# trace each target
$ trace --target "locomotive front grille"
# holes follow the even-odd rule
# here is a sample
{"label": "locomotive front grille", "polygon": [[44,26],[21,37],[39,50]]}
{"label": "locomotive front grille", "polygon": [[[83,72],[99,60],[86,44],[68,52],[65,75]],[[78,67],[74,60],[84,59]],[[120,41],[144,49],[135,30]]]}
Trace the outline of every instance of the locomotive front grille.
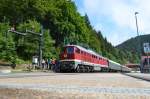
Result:
{"label": "locomotive front grille", "polygon": [[60,67],[61,65],[61,69],[64,70],[73,70],[75,66],[74,62],[70,61],[62,61]]}

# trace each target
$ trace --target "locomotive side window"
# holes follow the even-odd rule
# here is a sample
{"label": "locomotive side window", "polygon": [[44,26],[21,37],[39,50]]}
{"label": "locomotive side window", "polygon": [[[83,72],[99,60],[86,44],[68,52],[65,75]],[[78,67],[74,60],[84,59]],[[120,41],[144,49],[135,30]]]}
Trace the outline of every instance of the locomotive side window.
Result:
{"label": "locomotive side window", "polygon": [[81,54],[83,54],[83,51],[81,51]]}
{"label": "locomotive side window", "polygon": [[93,54],[92,57],[93,58],[94,58]]}
{"label": "locomotive side window", "polygon": [[85,57],[86,56],[86,52],[84,52]]}
{"label": "locomotive side window", "polygon": [[97,60],[97,55],[96,58]]}
{"label": "locomotive side window", "polygon": [[67,47],[67,53],[72,54],[74,52],[74,48],[72,47]]}
{"label": "locomotive side window", "polygon": [[76,49],[76,53],[80,53],[80,51],[77,47]]}

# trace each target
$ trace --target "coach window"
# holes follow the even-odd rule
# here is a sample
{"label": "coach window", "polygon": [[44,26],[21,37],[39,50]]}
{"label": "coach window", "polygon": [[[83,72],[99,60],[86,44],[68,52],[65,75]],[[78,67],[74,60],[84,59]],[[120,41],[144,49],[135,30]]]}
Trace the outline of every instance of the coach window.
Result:
{"label": "coach window", "polygon": [[67,53],[72,54],[74,52],[74,48],[72,47],[67,47]]}
{"label": "coach window", "polygon": [[84,52],[85,57],[86,56],[86,52]]}
{"label": "coach window", "polygon": [[83,54],[83,51],[81,51],[81,54]]}

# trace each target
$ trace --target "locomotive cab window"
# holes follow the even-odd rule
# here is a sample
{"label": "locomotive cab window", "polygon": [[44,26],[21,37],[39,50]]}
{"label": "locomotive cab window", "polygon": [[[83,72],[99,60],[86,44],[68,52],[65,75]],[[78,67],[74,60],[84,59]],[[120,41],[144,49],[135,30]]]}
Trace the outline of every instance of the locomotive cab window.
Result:
{"label": "locomotive cab window", "polygon": [[72,47],[67,47],[67,53],[70,54],[74,53],[74,48]]}

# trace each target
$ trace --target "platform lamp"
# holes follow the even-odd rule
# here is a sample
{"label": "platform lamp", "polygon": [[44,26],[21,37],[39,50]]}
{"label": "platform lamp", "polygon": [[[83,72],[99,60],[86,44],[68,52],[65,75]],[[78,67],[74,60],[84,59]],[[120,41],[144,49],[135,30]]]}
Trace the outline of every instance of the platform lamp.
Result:
{"label": "platform lamp", "polygon": [[[141,49],[142,51],[141,46],[141,42],[140,38],[138,25],[137,14],[139,14],[139,12],[135,12],[135,16],[136,26],[137,34],[137,38],[139,45],[139,49],[140,57],[142,56]],[[140,63],[140,69],[142,70],[141,60]]]}

